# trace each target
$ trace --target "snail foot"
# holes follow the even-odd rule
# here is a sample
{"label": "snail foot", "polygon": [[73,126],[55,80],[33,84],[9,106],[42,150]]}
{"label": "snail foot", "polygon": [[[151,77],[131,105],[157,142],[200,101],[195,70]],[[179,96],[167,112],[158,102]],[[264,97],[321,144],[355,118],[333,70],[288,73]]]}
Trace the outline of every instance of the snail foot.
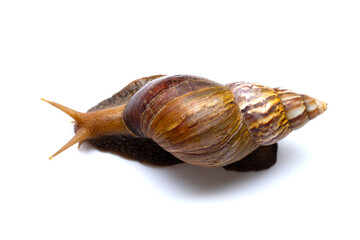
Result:
{"label": "snail foot", "polygon": [[267,169],[274,165],[276,163],[277,147],[278,149],[277,143],[267,146],[261,146],[244,158],[238,161],[223,167],[227,170],[229,170],[242,172],[253,171],[258,171]]}

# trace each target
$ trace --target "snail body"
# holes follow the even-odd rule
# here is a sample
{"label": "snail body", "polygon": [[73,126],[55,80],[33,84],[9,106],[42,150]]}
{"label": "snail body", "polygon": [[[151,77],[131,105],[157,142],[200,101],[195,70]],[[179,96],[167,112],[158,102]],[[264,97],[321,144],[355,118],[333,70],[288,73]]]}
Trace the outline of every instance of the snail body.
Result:
{"label": "snail body", "polygon": [[[245,170],[240,165],[246,164],[248,170],[259,170],[271,166],[276,160],[276,143],[288,135],[291,131],[299,128],[326,110],[326,104],[310,97],[279,88],[270,88],[257,84],[245,82],[239,82],[223,85],[201,77],[186,75],[164,76],[158,75],[136,80],[112,97],[101,102],[86,113],[80,113],[53,102],[48,102],[64,111],[76,120],[75,129],[76,133],[73,139],[57,152],[54,156],[77,142],[89,141],[93,145],[101,150],[115,152],[123,156],[158,165],[170,165],[182,162],[205,167],[211,167],[234,166],[234,170]],[[257,166],[269,157],[271,163],[267,162],[261,166]],[[249,168],[248,163],[255,165]]]}

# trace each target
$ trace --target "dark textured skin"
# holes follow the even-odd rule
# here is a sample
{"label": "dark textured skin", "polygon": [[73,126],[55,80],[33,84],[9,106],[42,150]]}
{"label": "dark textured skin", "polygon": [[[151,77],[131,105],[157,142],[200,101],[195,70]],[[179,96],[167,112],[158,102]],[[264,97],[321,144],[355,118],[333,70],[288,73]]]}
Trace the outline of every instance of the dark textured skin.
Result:
{"label": "dark textured skin", "polygon": [[278,149],[277,143],[271,145],[267,146],[261,146],[251,153],[246,157],[239,161],[228,165],[223,167],[227,170],[240,171],[244,172],[247,171],[258,171],[267,169],[274,165],[276,163],[277,147]]}
{"label": "dark textured skin", "polygon": [[[142,137],[136,137],[120,135],[111,135],[88,140],[88,142],[96,148],[102,151],[114,153],[126,158],[136,160],[140,162],[157,166],[170,166],[184,162],[175,157],[170,153],[163,149],[151,139]],[[262,146],[258,148],[246,157],[237,162],[231,164],[224,167],[226,170],[241,171],[257,171],[267,169],[276,163],[277,143],[269,146]],[[139,79],[132,82],[123,89],[109,98],[104,100],[89,110],[89,112],[121,105],[127,103],[130,99],[138,90],[149,82],[164,75],[156,75]]]}
{"label": "dark textured skin", "polygon": [[110,152],[121,155],[121,156],[129,159],[136,160],[142,163],[158,166],[169,166],[173,165],[184,162],[178,159],[168,152],[162,149],[160,146],[150,139],[141,137],[137,138],[131,136],[115,135],[113,136],[106,136],[90,140],[89,142],[98,149],[104,151]]}
{"label": "dark textured skin", "polygon": [[128,102],[133,95],[141,88],[148,83],[155,79],[165,76],[166,75],[153,75],[155,76],[146,77],[138,79],[130,83],[124,88],[118,92],[116,93],[111,97],[102,101],[95,106],[88,110],[88,112],[90,112],[102,109],[119,106]]}

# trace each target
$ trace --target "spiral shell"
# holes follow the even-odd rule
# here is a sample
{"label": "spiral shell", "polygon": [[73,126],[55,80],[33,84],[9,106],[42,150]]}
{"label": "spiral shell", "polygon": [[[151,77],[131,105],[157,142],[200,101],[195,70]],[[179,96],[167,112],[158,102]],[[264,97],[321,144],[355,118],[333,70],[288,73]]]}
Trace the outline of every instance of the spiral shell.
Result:
{"label": "spiral shell", "polygon": [[203,166],[224,166],[242,159],[259,146],[268,145],[275,143],[290,133],[292,129],[296,129],[304,124],[310,119],[309,114],[313,118],[322,111],[318,106],[318,102],[308,97],[296,94],[286,90],[268,88],[258,84],[241,82],[230,84],[225,86],[204,78],[186,75],[178,75],[158,78],[141,88],[130,100],[125,109],[123,119],[126,126],[133,135],[151,138],[164,149],[180,159],[191,164]]}

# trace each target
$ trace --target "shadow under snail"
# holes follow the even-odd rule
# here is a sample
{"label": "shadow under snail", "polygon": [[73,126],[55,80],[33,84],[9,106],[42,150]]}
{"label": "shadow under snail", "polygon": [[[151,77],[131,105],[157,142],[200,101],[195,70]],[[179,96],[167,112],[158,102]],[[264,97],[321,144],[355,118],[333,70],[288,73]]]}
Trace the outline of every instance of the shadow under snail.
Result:
{"label": "shadow under snail", "polygon": [[200,77],[188,75],[178,75],[172,76],[156,75],[135,80],[113,96],[101,102],[85,113],[78,112],[54,102],[43,100],[58,108],[70,116],[75,120],[75,136],[65,145],[53,155],[50,159],[74,144],[87,141],[99,150],[116,153],[124,157],[159,166],[167,166],[184,162],[195,165],[207,167],[223,167],[228,170],[243,171],[256,171],[269,168],[276,162],[277,142],[287,136],[291,131],[299,128],[325,111],[327,107],[325,103],[305,95],[295,93],[286,89],[276,88],[269,88],[258,84],[245,82],[237,82],[225,85]]}

